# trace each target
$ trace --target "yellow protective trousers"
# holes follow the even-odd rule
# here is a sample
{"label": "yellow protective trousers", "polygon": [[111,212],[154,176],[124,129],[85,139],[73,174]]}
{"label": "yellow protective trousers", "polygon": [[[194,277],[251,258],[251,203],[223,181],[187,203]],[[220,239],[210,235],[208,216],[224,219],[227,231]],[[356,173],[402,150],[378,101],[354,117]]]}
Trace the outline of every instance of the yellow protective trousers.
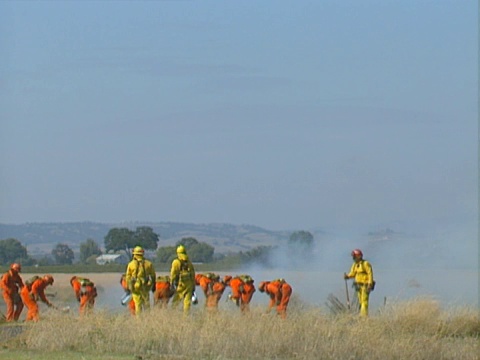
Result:
{"label": "yellow protective trousers", "polygon": [[368,316],[368,310],[369,296],[370,290],[368,290],[368,286],[366,284],[362,284],[362,285],[358,284],[357,287],[357,294],[359,305],[360,311],[360,315],[363,316]]}
{"label": "yellow protective trousers", "polygon": [[149,294],[150,288],[142,288],[144,289],[139,289],[132,292],[132,299],[135,305],[135,314],[138,315],[143,311],[149,309],[150,307],[150,299]]}
{"label": "yellow protective trousers", "polygon": [[190,310],[192,297],[194,289],[193,283],[186,284],[180,283],[176,290],[172,299],[172,307],[175,308],[178,306],[179,302],[183,299],[183,310],[184,314],[188,314]]}

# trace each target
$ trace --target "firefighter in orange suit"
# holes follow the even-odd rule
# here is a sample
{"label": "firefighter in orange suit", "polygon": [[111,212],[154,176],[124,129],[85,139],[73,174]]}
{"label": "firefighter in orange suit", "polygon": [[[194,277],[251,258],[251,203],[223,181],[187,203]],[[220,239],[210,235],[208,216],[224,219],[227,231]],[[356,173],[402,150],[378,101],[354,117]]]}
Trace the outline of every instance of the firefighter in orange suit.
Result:
{"label": "firefighter in orange suit", "polygon": [[232,277],[228,275],[224,277],[224,283],[231,287],[232,292],[229,297],[236,305],[240,307],[241,312],[248,312],[250,303],[254,293],[256,291],[253,278],[251,276],[244,274],[232,278]]}
{"label": "firefighter in orange suit", "polygon": [[169,302],[174,293],[171,287],[170,277],[167,275],[163,276],[158,276],[156,280],[155,286],[154,297],[154,305],[158,306],[161,308],[167,308]]}
{"label": "firefighter in orange suit", "polygon": [[200,286],[204,293],[206,301],[204,306],[210,310],[215,310],[218,308],[218,304],[224,291],[226,287],[225,283],[220,280],[220,276],[213,273],[206,273],[204,274],[196,274],[195,279],[196,285]]}
{"label": "firefighter in orange suit", "polygon": [[343,275],[345,280],[352,278],[354,278],[354,285],[357,295],[359,303],[361,316],[368,316],[368,311],[369,295],[371,291],[373,291],[375,284],[373,277],[373,272],[371,264],[366,260],[363,259],[363,252],[359,249],[355,249],[350,253],[354,261],[348,274],[346,273]]}
{"label": "firefighter in orange suit", "polygon": [[38,299],[45,303],[49,308],[54,306],[47,298],[45,294],[45,288],[50,285],[53,285],[54,281],[52,275],[45,275],[42,277],[38,277],[31,283],[26,282],[25,286],[21,289],[21,297],[24,304],[28,310],[26,317],[26,321],[39,321],[39,312]]}
{"label": "firefighter in orange suit", "polygon": [[282,318],[286,318],[286,312],[287,308],[292,292],[292,287],[283,279],[277,279],[272,281],[264,281],[260,283],[259,287],[259,291],[263,293],[264,291],[270,298],[267,313],[270,312],[273,307],[276,306],[277,314],[281,316]]}
{"label": "firefighter in orange suit", "polygon": [[97,291],[94,283],[90,279],[74,276],[70,279],[70,283],[74,291],[76,299],[80,303],[79,310],[81,316],[92,311],[95,303],[95,299],[97,296]]}
{"label": "firefighter in orange suit", "polygon": [[[126,280],[126,275],[124,274],[121,275],[120,283],[125,292],[130,292],[130,290],[128,288]],[[135,303],[133,299],[133,297],[128,303],[128,307],[129,311],[132,315],[135,315]]]}
{"label": "firefighter in orange suit", "polygon": [[20,315],[23,309],[24,305],[21,299],[19,292],[24,286],[23,281],[19,274],[21,271],[21,265],[17,263],[12,263],[10,268],[2,277],[0,281],[0,287],[3,291],[3,296],[6,306],[6,321],[9,322],[14,321],[18,321]]}

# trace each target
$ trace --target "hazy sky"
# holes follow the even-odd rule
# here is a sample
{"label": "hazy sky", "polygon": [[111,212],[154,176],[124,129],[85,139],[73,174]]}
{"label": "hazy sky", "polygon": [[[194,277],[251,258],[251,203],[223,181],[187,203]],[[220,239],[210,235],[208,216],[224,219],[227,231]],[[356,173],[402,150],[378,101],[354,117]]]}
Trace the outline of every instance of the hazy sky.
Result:
{"label": "hazy sky", "polygon": [[478,1],[347,1],[274,1],[53,1],[0,1],[0,223],[91,221],[99,222],[140,221],[252,224],[275,230],[322,228],[398,226],[449,224],[477,224],[478,64]]}

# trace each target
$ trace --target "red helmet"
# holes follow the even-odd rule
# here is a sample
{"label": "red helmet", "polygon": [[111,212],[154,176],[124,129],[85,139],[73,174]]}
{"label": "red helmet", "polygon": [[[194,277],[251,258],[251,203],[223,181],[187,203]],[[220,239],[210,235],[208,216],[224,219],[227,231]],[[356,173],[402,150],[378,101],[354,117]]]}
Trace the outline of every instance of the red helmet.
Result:
{"label": "red helmet", "polygon": [[13,263],[10,265],[10,269],[16,271],[16,272],[20,272],[21,270],[21,265],[17,263]]}
{"label": "red helmet", "polygon": [[363,254],[361,250],[359,249],[355,249],[351,252],[351,256],[354,257],[363,257]]}

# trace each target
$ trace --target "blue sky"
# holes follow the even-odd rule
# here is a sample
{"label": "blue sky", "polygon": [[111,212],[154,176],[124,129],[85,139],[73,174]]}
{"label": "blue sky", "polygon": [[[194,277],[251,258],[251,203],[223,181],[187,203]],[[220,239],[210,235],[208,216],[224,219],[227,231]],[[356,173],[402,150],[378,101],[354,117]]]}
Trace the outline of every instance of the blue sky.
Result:
{"label": "blue sky", "polygon": [[251,224],[275,230],[354,227],[364,229],[389,226],[395,228],[448,225],[477,226],[478,129],[478,6],[476,1],[176,1],[0,2],[0,188],[0,223],[91,221],[102,222],[133,221],[176,221],[181,222]]}

